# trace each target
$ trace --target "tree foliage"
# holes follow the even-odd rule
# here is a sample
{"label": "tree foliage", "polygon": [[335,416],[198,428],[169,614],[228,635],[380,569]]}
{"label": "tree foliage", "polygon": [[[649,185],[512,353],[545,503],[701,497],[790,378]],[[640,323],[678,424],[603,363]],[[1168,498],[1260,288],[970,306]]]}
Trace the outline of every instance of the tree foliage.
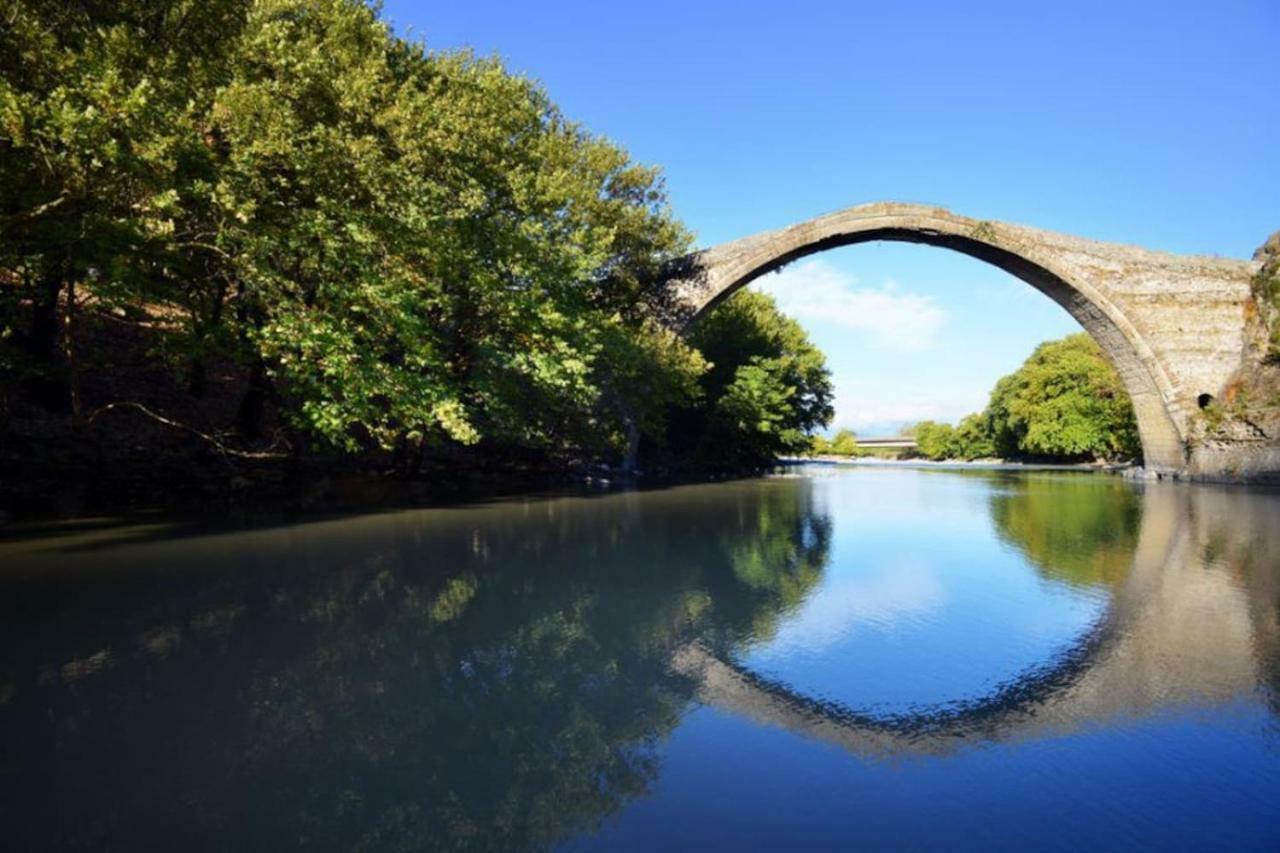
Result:
{"label": "tree foliage", "polygon": [[[66,335],[76,303],[75,287],[91,284],[96,297],[112,307],[137,307],[146,300],[190,305],[192,276],[212,281],[197,235],[177,229],[177,212],[196,190],[207,187],[211,154],[203,136],[213,93],[229,75],[228,45],[234,45],[247,9],[239,0],[173,0],[72,4],[46,0],[3,0],[0,9],[0,153],[0,283],[4,288],[0,321],[12,332],[9,365],[20,365],[55,389],[65,378],[58,350],[73,352],[73,341]],[[45,403],[67,402],[44,396]]]}
{"label": "tree foliage", "polygon": [[915,428],[915,435],[918,453],[928,459],[935,461],[955,457],[955,429],[949,424],[927,420],[918,423]]}
{"label": "tree foliage", "polygon": [[919,454],[929,459],[974,459],[998,456],[1007,458],[1092,459],[1134,459],[1142,454],[1131,401],[1118,375],[1097,344],[1083,332],[1040,345],[1018,370],[998,380],[984,413],[967,415],[957,426],[927,421],[914,425]]}
{"label": "tree foliage", "polygon": [[[660,174],[565,118],[539,86],[491,60],[460,53],[434,53],[392,34],[375,9],[357,0],[173,0],[80,4],[3,0],[0,17],[0,282],[5,364],[60,382],[76,369],[71,311],[80,303],[153,329],[156,355],[188,374],[198,395],[210,361],[231,359],[249,379],[237,424],[249,436],[267,398],[300,434],[345,451],[427,449],[487,442],[551,453],[623,454],[643,435],[660,441],[668,410],[696,396],[705,362],[691,346],[650,319],[662,297],[655,270],[688,249],[688,235],[667,209]],[[754,427],[791,436],[792,424],[774,418],[796,365],[766,358],[751,366],[722,406],[726,417],[757,418]]]}
{"label": "tree foliage", "polygon": [[779,454],[808,452],[811,433],[831,419],[833,390],[824,355],[809,340],[806,332],[797,322],[781,314],[771,296],[743,289],[699,321],[689,339],[711,365],[702,379],[702,398],[696,406],[685,408],[679,415],[686,441],[692,443],[692,458],[708,463],[747,467],[767,465]]}
{"label": "tree foliage", "polygon": [[954,443],[955,455],[962,459],[969,460],[991,458],[997,455],[987,419],[983,414],[970,414],[962,419],[955,428]]}
{"label": "tree foliage", "polygon": [[1005,454],[1075,459],[1088,458],[1104,459],[1140,457],[1141,449],[1132,404],[1119,376],[1095,341],[1082,332],[1040,345],[1018,370],[998,381],[986,411],[995,447]]}
{"label": "tree foliage", "polygon": [[837,431],[833,437],[830,444],[830,452],[836,455],[845,456],[852,456],[857,455],[858,451],[857,437],[854,431],[846,428]]}

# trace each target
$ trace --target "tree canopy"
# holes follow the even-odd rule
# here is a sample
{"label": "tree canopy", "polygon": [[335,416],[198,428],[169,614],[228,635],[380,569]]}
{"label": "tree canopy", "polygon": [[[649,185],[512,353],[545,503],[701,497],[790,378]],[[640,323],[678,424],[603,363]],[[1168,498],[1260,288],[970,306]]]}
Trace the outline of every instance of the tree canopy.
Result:
{"label": "tree canopy", "polygon": [[814,346],[801,325],[781,313],[771,296],[743,289],[701,319],[690,334],[690,341],[711,365],[701,381],[701,399],[678,414],[683,441],[693,445],[692,457],[703,462],[740,467],[757,467],[769,464],[779,454],[808,452],[811,432],[827,424],[833,413],[833,386],[823,353]]}
{"label": "tree canopy", "polygon": [[1141,449],[1132,403],[1119,376],[1096,342],[1083,332],[1040,345],[1018,370],[1000,380],[993,391],[986,413],[994,446],[1000,451],[1012,455],[1107,459],[1140,457]]}
{"label": "tree canopy", "polygon": [[1040,345],[1018,370],[998,380],[984,413],[967,415],[957,426],[925,420],[913,427],[920,455],[930,459],[973,459],[997,456],[1008,458],[1089,459],[1138,459],[1142,454],[1132,403],[1118,374],[1099,347],[1086,333],[1080,333]]}
{"label": "tree canopy", "polygon": [[[184,378],[197,399],[206,391],[210,364],[231,365],[243,395],[233,424],[244,441],[256,437],[265,405],[274,405],[296,439],[345,452],[426,450],[482,444],[527,448],[548,455],[619,456],[643,436],[661,442],[669,410],[695,398],[706,362],[692,346],[654,320],[663,297],[658,268],[688,250],[689,236],[668,210],[660,173],[566,118],[537,84],[467,52],[436,52],[394,35],[375,8],[359,0],[179,0],[82,4],[2,0],[0,42],[0,361],[8,402],[16,382],[37,378],[46,404],[82,409],[79,311],[146,330],[151,354]],[[752,419],[767,432],[787,432],[796,424],[771,420],[801,366],[769,356],[750,366],[723,402],[725,417]],[[795,401],[812,420],[815,400]]]}

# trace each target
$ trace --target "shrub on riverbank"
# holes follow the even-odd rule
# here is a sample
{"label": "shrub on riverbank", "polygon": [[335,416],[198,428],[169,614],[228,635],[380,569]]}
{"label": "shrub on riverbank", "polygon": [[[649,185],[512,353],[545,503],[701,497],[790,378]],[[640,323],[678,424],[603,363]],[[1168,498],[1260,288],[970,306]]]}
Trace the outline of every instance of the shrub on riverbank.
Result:
{"label": "shrub on riverbank", "polygon": [[870,455],[871,451],[861,448],[858,444],[856,434],[852,429],[844,428],[838,431],[829,440],[825,435],[815,434],[811,437],[806,455],[817,457],[837,456],[849,458]]}

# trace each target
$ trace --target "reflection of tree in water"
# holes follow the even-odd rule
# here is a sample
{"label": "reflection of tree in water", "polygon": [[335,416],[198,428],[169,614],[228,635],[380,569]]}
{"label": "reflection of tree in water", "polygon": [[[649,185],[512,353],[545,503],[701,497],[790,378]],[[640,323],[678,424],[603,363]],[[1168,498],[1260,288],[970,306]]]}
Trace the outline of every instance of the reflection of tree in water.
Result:
{"label": "reflection of tree in water", "polygon": [[[751,602],[750,613],[733,622],[733,641],[743,640],[742,629],[748,625],[752,639],[768,639],[773,635],[779,622],[801,604],[817,584],[828,561],[831,526],[830,516],[813,512],[796,513],[788,492],[776,491],[747,508],[740,508],[741,526],[739,530],[722,534],[721,541],[736,580],[755,594],[751,597],[740,597]],[[743,530],[751,530],[751,535],[741,535]]]}
{"label": "reflection of tree in water", "polygon": [[1183,484],[1137,487],[1117,479],[1092,477],[1008,477],[991,497],[991,515],[1000,537],[1026,554],[1031,563],[1047,577],[1078,585],[1118,587],[1128,575],[1138,544],[1138,530],[1145,514],[1152,528],[1164,527],[1165,537],[1185,545],[1171,551],[1165,573],[1203,574],[1220,595],[1246,602],[1259,691],[1273,711],[1272,726],[1280,720],[1280,523],[1280,492]]}
{"label": "reflection of tree in water", "polygon": [[[18,845],[188,847],[202,836],[238,848],[314,847],[352,849],[537,848],[591,827],[649,786],[657,771],[656,744],[674,727],[690,696],[690,685],[667,670],[671,650],[692,637],[710,634],[726,644],[766,629],[816,583],[826,556],[829,522],[815,516],[806,481],[746,483],[726,502],[724,487],[531,504],[522,509],[465,511],[437,526],[403,523],[338,550],[307,544],[305,529],[287,565],[253,566],[254,572],[217,572],[194,584],[162,575],[77,585],[74,602],[57,583],[32,582],[11,590],[18,607],[4,629],[4,670],[13,674],[8,703],[1,706],[0,814]],[[99,665],[67,668],[103,652]]]}
{"label": "reflection of tree in water", "polygon": [[1000,539],[1020,549],[1037,569],[1049,578],[1081,586],[1117,586],[1128,574],[1136,547],[1142,512],[1141,496],[1130,483],[1115,478],[1087,476],[1026,477],[1010,476],[1001,478],[1000,488],[993,490],[990,501],[991,516]]}

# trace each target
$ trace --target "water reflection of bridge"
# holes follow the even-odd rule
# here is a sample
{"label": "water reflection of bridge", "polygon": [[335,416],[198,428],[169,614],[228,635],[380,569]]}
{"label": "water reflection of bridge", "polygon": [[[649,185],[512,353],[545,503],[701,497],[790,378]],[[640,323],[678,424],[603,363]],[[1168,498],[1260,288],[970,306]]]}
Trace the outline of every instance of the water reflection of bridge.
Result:
{"label": "water reflection of bridge", "polygon": [[[698,699],[709,705],[839,747],[852,753],[875,756],[947,754],[972,743],[1031,739],[1124,718],[1141,718],[1180,706],[1222,705],[1273,679],[1280,654],[1276,610],[1257,607],[1256,601],[1277,603],[1276,589],[1250,596],[1246,581],[1276,582],[1271,567],[1280,555],[1280,527],[1274,514],[1280,502],[1241,492],[1152,487],[1145,496],[1140,534],[1131,570],[1112,598],[1106,614],[1072,648],[1048,666],[1031,670],[984,697],[926,712],[896,716],[874,715],[808,697],[753,673],[696,642],[683,645],[672,655],[672,669],[695,681]],[[1250,579],[1250,560],[1263,569]]]}

